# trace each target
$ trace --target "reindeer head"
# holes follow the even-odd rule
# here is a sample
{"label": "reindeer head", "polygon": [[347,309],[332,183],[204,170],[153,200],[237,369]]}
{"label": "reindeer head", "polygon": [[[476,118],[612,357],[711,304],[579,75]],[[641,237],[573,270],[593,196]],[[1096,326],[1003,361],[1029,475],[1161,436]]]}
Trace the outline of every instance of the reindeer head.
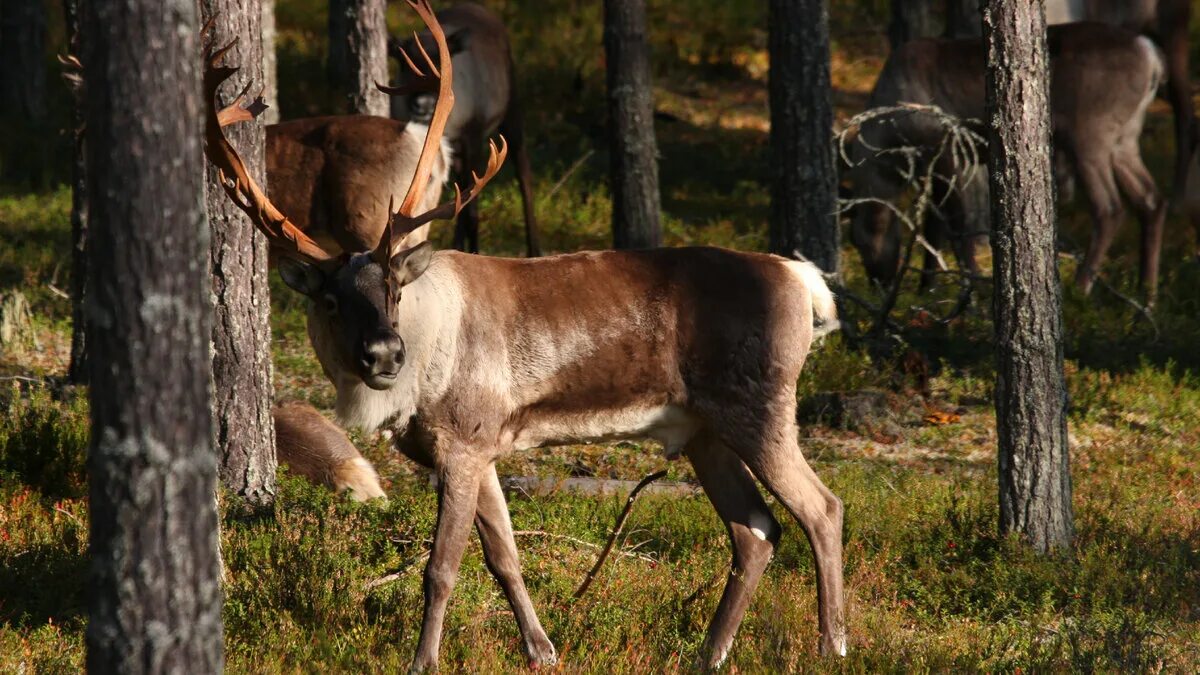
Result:
{"label": "reindeer head", "polygon": [[506,157],[507,147],[502,136],[498,147],[493,141],[487,168],[482,176],[473,174],[474,183],[465,198],[456,185],[455,199],[423,213],[416,212],[438,158],[444,128],[454,102],[450,51],[428,0],[410,1],[439,46],[439,67],[423,49],[428,75],[405,58],[420,79],[437,82],[438,98],[414,176],[398,211],[389,204],[389,220],[380,241],[373,250],[335,257],[293,225],[257,185],[222,130],[225,125],[254,118],[257,101],[243,108],[244,93],[219,113],[215,103],[217,88],[237,70],[216,65],[232,45],[206,52],[205,90],[207,101],[205,153],[219,171],[221,183],[231,200],[250,217],[277,253],[281,276],[290,287],[306,295],[315,305],[309,319],[324,322],[324,331],[332,336],[339,362],[371,388],[383,390],[394,385],[405,360],[405,347],[400,332],[398,307],[404,287],[418,278],[431,263],[432,249],[428,242],[407,246],[405,237],[414,230],[434,220],[454,218],[493,177]]}

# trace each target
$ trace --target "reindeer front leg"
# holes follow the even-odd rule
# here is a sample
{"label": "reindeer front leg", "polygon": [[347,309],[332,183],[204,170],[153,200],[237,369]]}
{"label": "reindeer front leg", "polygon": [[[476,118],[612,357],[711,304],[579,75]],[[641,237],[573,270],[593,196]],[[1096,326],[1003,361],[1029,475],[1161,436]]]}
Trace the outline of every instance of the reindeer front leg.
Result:
{"label": "reindeer front leg", "polygon": [[438,452],[437,459],[439,504],[433,546],[424,577],[424,614],[419,642],[410,673],[437,669],[441,634],[448,600],[454,586],[475,514],[483,463],[463,447],[451,452]]}
{"label": "reindeer front leg", "polygon": [[525,644],[525,649],[532,665],[553,665],[557,663],[556,651],[540,623],[522,577],[519,560],[506,501],[493,463],[485,469],[480,480],[476,518],[476,525],[488,567],[502,588],[512,609]]}

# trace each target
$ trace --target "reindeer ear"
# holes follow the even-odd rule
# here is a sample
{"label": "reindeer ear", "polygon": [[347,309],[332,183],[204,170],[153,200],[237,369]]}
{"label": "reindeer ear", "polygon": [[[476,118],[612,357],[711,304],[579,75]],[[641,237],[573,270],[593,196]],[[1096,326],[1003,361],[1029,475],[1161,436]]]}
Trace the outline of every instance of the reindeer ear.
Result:
{"label": "reindeer ear", "polygon": [[427,270],[432,258],[433,252],[431,242],[425,241],[414,247],[406,249],[392,256],[389,266],[392,274],[401,287],[414,281]]}
{"label": "reindeer ear", "polygon": [[454,55],[468,48],[471,32],[470,28],[463,28],[446,37],[448,50],[450,55]]}
{"label": "reindeer ear", "polygon": [[307,296],[314,297],[319,293],[324,284],[324,274],[316,266],[290,258],[281,256],[278,263],[280,275],[286,284],[294,290]]}

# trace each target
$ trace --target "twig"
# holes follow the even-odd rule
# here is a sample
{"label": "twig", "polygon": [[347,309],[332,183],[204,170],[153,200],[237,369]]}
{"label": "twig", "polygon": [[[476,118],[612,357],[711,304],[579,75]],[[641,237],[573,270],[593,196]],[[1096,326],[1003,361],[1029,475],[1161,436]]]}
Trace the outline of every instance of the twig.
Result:
{"label": "twig", "polygon": [[554,196],[565,184],[569,179],[594,153],[594,149],[589,149],[567,169],[543,199],[547,200]]}
{"label": "twig", "polygon": [[400,566],[396,571],[364,583],[363,590],[368,591],[401,578],[417,567],[420,562],[430,556],[430,551],[426,550],[421,553],[411,558]]}
{"label": "twig", "polygon": [[[527,536],[542,537],[560,540],[567,541],[580,546],[598,550],[602,547],[594,543],[566,535],[539,530],[522,530],[513,532],[514,536]],[[616,549],[616,554],[623,556],[642,560],[651,563],[656,563],[659,561],[649,555],[632,552],[621,549]]]}
{"label": "twig", "polygon": [[611,551],[624,526],[626,520],[630,513],[636,499],[641,490],[654,481],[667,475],[667,470],[659,470],[644,477],[631,492],[621,513],[618,517],[613,530],[605,546],[601,552],[596,562],[574,594],[574,598],[578,599],[585,594]]}
{"label": "twig", "polygon": [[61,298],[69,300],[71,297],[69,294],[55,286],[53,283],[48,283],[47,286],[50,291],[54,294]]}

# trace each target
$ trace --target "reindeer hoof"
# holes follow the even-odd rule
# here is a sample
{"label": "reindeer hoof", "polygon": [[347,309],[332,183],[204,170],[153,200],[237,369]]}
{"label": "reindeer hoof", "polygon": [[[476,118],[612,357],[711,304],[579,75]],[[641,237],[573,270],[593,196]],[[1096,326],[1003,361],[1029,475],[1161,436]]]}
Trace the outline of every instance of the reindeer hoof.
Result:
{"label": "reindeer hoof", "polygon": [[526,648],[531,669],[536,669],[542,666],[555,666],[558,662],[556,651],[552,643],[548,639],[527,643]]}

